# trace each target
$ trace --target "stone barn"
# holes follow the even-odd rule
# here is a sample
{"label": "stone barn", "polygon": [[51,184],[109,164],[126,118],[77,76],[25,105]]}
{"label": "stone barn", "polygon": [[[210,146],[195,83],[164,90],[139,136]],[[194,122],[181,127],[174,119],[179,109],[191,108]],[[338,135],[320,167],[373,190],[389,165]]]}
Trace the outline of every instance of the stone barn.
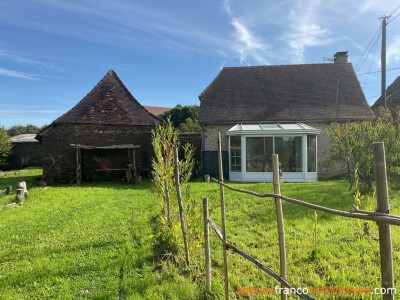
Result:
{"label": "stone barn", "polygon": [[151,130],[162,121],[145,109],[132,95],[114,71],[110,70],[98,84],[74,107],[41,131],[36,137],[42,144],[43,178],[49,183],[68,183],[97,180],[124,180],[128,169],[133,169],[136,174],[148,174],[151,169],[151,160],[153,151],[151,143]]}
{"label": "stone barn", "polygon": [[11,169],[19,169],[34,166],[42,166],[42,159],[41,146],[39,142],[35,138],[37,134],[20,134],[22,135],[12,136],[10,139],[12,146],[12,152],[7,160]]}

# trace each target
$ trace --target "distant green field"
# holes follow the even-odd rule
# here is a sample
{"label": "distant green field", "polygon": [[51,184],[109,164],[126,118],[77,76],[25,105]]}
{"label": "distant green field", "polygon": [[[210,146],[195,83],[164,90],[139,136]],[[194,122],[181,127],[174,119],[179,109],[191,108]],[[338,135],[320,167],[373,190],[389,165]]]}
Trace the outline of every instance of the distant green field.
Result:
{"label": "distant green field", "polygon": [[[122,183],[98,183],[79,186],[32,187],[33,179],[41,174],[39,168],[0,174],[0,299],[204,299],[204,271],[202,254],[191,258],[197,267],[183,270],[170,261],[162,261],[153,248],[151,237],[156,231],[154,220],[158,213],[158,201],[149,181],[135,186]],[[318,213],[315,246],[315,211],[284,203],[285,224],[287,245],[288,281],[298,287],[352,287],[371,288],[380,287],[379,243],[370,236],[377,235],[377,227],[372,222],[366,235],[364,222]],[[275,209],[272,199],[258,198],[226,190],[227,236],[230,241],[278,272],[279,262]],[[281,184],[282,194],[343,210],[349,210],[353,201],[346,181],[336,180],[311,183]],[[231,298],[239,297],[234,293],[249,288],[274,288],[278,284],[239,256],[229,253]],[[219,192],[218,184],[212,183],[192,182],[190,186],[191,193],[197,197],[200,210],[202,197],[209,197],[211,218],[220,227]],[[222,257],[221,244],[213,233],[212,237],[213,299],[223,298]],[[14,196],[4,195],[3,189],[23,179],[28,182],[29,196],[22,207],[11,209],[3,206],[13,201]],[[400,273],[400,228],[392,226],[396,279]],[[238,187],[265,193],[273,191],[270,183],[255,184],[233,184]],[[379,299],[378,295],[336,296],[316,296],[319,299]],[[391,193],[391,213],[400,215],[400,201],[397,190]],[[277,295],[257,295],[250,299],[277,299]],[[311,253],[316,246],[317,256],[311,259]]]}

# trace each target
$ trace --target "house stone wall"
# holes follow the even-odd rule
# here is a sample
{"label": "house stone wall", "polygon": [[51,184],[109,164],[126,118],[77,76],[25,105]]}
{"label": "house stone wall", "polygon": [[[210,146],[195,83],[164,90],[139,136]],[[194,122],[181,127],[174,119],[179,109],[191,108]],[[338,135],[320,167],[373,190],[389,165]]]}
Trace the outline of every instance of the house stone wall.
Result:
{"label": "house stone wall", "polygon": [[[43,176],[48,183],[69,183],[75,178],[76,172],[76,153],[75,148],[70,144],[78,144],[96,146],[105,146],[123,144],[131,144],[141,146],[135,152],[137,170],[139,175],[143,171],[147,171],[151,170],[151,159],[153,155],[153,149],[151,143],[151,130],[154,126],[132,126],[110,125],[66,124],[57,124],[42,134]],[[116,161],[125,160],[128,164],[129,158],[126,151],[124,157],[116,159]],[[110,152],[115,151],[114,154],[122,152],[121,150],[110,150]]]}
{"label": "house stone wall", "polygon": [[202,170],[203,174],[207,174],[217,178],[218,174],[218,133],[221,132],[221,142],[223,165],[223,169],[224,177],[227,178],[229,177],[228,139],[226,132],[236,124],[222,124],[220,125],[202,125]]}
{"label": "house stone wall", "polygon": [[228,138],[226,134],[227,131],[232,128],[235,124],[231,124],[227,125],[226,124],[223,124],[219,125],[207,125],[203,126],[202,131],[202,143],[203,151],[217,151],[218,149],[218,134],[220,131],[221,135],[221,146],[223,151],[228,151]]}
{"label": "house stone wall", "polygon": [[332,123],[305,123],[308,125],[317,129],[321,129],[321,133],[317,137],[317,141],[318,149],[317,153],[318,157],[318,177],[321,179],[327,179],[336,176],[341,175],[347,172],[344,165],[339,164],[333,167],[327,167],[326,162],[329,158],[329,149],[333,144],[331,140],[326,131]]}

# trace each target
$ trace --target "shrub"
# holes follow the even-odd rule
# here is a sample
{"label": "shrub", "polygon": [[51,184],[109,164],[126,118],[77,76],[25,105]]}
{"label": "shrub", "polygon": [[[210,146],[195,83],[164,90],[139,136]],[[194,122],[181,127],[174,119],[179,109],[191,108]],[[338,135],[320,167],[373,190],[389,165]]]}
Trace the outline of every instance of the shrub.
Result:
{"label": "shrub", "polygon": [[374,179],[373,152],[372,144],[375,142],[384,142],[385,148],[388,176],[392,177],[400,175],[400,133],[398,117],[394,118],[388,110],[382,109],[378,117],[359,122],[333,123],[327,130],[327,132],[333,142],[333,146],[329,149],[330,155],[327,163],[332,166],[343,161],[347,164],[348,172],[352,185],[354,182],[354,178],[353,174],[357,171],[357,175],[361,182],[365,184],[369,190],[372,188],[372,183]]}

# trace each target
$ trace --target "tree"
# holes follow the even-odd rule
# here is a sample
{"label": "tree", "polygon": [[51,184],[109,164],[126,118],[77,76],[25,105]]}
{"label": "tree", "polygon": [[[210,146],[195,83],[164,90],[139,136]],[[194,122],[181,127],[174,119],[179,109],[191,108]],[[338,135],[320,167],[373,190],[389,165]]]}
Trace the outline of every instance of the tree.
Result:
{"label": "tree", "polygon": [[[155,236],[155,249],[163,256],[173,254],[180,260],[179,249],[181,246],[181,240],[179,237],[179,231],[182,230],[183,239],[185,243],[186,262],[188,265],[189,259],[189,253],[196,253],[201,244],[202,224],[201,214],[198,213],[199,203],[195,202],[201,197],[191,197],[188,183],[191,176],[194,165],[194,149],[190,144],[180,145],[177,132],[174,128],[170,119],[167,119],[166,123],[157,125],[152,132],[152,143],[154,150],[154,157],[152,161],[153,169],[153,183],[158,196],[161,211],[156,235]],[[181,149],[182,159],[178,159],[178,149]],[[183,220],[184,210],[187,215],[187,223]],[[179,215],[176,205],[173,203],[179,203]],[[177,190],[174,194],[174,186]],[[180,190],[184,191],[183,196]]]}
{"label": "tree", "polygon": [[358,177],[360,181],[367,185],[367,189],[371,189],[374,178],[373,153],[372,144],[375,142],[384,142],[386,156],[388,177],[392,177],[400,174],[400,130],[396,115],[394,120],[389,110],[382,109],[379,116],[375,119],[373,118],[360,122],[334,123],[326,130],[334,144],[329,148],[330,156],[327,164],[334,165],[341,162],[347,163],[348,172],[351,183],[355,180],[354,176]]}
{"label": "tree", "polygon": [[2,127],[0,127],[0,166],[5,165],[6,163],[6,159],[8,155],[11,151],[12,147],[11,140],[10,142],[9,136],[6,130]]}
{"label": "tree", "polygon": [[168,111],[161,115],[161,119],[165,121],[169,118],[172,122],[174,128],[181,132],[199,132],[201,128],[199,121],[199,113],[200,107],[196,105],[192,105],[184,106],[178,104],[176,107],[169,111]]}
{"label": "tree", "polygon": [[35,134],[37,133],[42,129],[32,124],[27,124],[29,125],[15,125],[9,128],[7,131],[9,135],[10,136],[14,136],[22,134]]}
{"label": "tree", "polygon": [[198,121],[193,121],[192,118],[187,118],[184,122],[179,125],[177,129],[180,132],[199,132],[201,131],[201,127]]}

